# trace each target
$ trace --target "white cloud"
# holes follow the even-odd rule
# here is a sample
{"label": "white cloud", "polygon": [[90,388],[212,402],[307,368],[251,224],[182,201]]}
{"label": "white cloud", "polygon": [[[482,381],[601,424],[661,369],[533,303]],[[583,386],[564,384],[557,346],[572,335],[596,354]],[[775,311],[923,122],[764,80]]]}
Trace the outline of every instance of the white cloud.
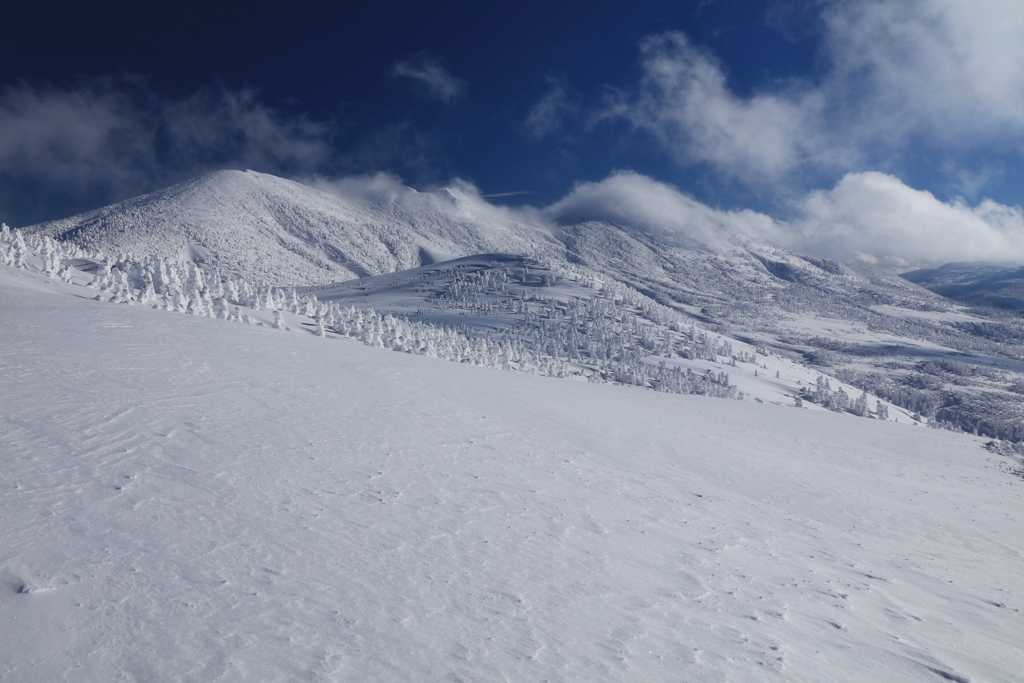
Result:
{"label": "white cloud", "polygon": [[1019,207],[1010,207],[987,199],[972,207],[962,201],[942,202],[930,193],[909,187],[896,177],[876,172],[847,174],[832,190],[812,192],[797,204],[797,217],[777,237],[795,249],[848,261],[859,259],[895,267],[918,265],[937,265],[955,261],[988,261],[1024,263],[1024,211]]}
{"label": "white cloud", "polygon": [[542,216],[557,223],[570,223],[591,220],[601,220],[614,224],[634,227],[657,233],[671,233],[706,244],[713,244],[725,237],[738,233],[762,235],[772,231],[773,221],[769,216],[748,210],[730,211],[712,208],[684,194],[674,187],[633,172],[619,171],[601,181],[577,184],[567,196],[542,210]]}
{"label": "white cloud", "polygon": [[708,163],[726,175],[755,183],[776,183],[797,172],[845,172],[891,164],[910,149],[923,147],[950,155],[981,148],[1024,151],[1024,3],[1014,0],[836,0],[822,3],[824,75],[818,80],[767,83],[750,97],[740,97],[729,89],[725,67],[708,52],[692,45],[683,34],[673,32],[646,38],[641,45],[642,79],[636,89],[619,97],[603,115],[621,117],[654,134],[681,163]]}
{"label": "white cloud", "polygon": [[637,127],[650,131],[683,163],[707,162],[730,174],[757,181],[763,181],[807,164],[832,165],[848,159],[849,153],[834,144],[824,128],[825,99],[820,91],[792,86],[782,95],[763,93],[743,100],[729,92],[723,67],[711,54],[692,45],[683,33],[673,32],[644,39],[641,47],[644,74],[637,95],[616,102],[606,114],[624,117]]}
{"label": "white cloud", "polygon": [[256,168],[269,168],[292,172],[314,169],[326,162],[330,154],[329,139],[331,134],[328,124],[311,121],[304,116],[286,115],[259,102],[254,90],[201,90],[187,98],[165,102],[159,113],[168,136],[180,157],[204,160],[229,159],[233,164]]}
{"label": "white cloud", "polygon": [[299,179],[302,183],[321,191],[348,200],[366,201],[381,203],[394,201],[398,197],[413,190],[406,186],[402,179],[391,173],[380,172],[371,174],[331,178],[320,176],[315,176]]}
{"label": "white cloud", "polygon": [[671,186],[632,172],[618,172],[599,182],[580,183],[567,196],[542,210],[540,215],[554,223],[599,220],[654,232],[672,233],[706,244],[714,244],[737,234],[768,240],[802,253],[826,256],[847,262],[859,260],[894,268],[939,265],[953,261],[991,261],[1024,263],[1024,210],[986,200],[972,207],[962,201],[942,202],[929,192],[913,189],[894,176],[876,172],[848,174],[831,189],[811,192],[793,204],[791,217],[784,221],[750,210],[725,210],[707,206]]}
{"label": "white cloud", "polygon": [[533,106],[524,122],[526,129],[534,138],[539,139],[558,133],[562,129],[565,119],[574,115],[578,112],[578,107],[571,99],[566,85],[562,80],[549,76],[549,88],[538,102]]}
{"label": "white cloud", "polygon": [[339,178],[313,177],[300,179],[303,183],[321,191],[352,201],[394,204],[404,207],[409,214],[425,216],[429,221],[438,215],[461,215],[465,218],[482,222],[519,223],[550,229],[551,224],[538,210],[530,206],[510,207],[490,203],[473,183],[457,178],[453,179],[444,186],[421,192],[407,186],[402,179],[392,173],[379,173]]}
{"label": "white cloud", "polygon": [[827,29],[825,45],[835,67],[825,86],[835,104],[850,105],[853,117],[844,124],[865,140],[888,144],[914,134],[926,135],[954,148],[987,142],[1009,134],[1019,147],[1024,129],[1024,4],[1014,0],[862,0],[831,3],[822,15]]}
{"label": "white cloud", "polygon": [[427,95],[448,105],[465,94],[466,83],[452,75],[439,58],[429,55],[418,55],[395,64],[391,71],[392,76],[409,78],[419,83]]}

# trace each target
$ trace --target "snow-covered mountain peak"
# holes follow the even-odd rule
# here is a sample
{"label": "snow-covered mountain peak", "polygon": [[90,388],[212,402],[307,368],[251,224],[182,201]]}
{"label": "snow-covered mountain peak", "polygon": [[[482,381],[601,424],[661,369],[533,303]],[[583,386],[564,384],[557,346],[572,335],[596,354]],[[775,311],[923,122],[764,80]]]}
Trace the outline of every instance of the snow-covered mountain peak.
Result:
{"label": "snow-covered mountain peak", "polygon": [[455,188],[423,194],[383,176],[315,187],[253,171],[219,171],[143,196],[69,218],[30,226],[27,231],[75,241],[85,248],[186,259],[202,253],[209,264],[250,278],[288,284],[318,284],[413,268],[440,258],[490,252],[526,253],[544,257],[557,257],[564,249],[545,228],[516,221]]}

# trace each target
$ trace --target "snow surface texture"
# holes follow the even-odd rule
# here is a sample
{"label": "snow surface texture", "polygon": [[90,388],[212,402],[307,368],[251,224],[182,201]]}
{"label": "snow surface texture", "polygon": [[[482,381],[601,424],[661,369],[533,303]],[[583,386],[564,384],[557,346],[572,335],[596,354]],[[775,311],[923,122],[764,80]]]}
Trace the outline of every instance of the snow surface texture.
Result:
{"label": "snow surface texture", "polygon": [[848,681],[1019,681],[1024,670],[1024,536],[1020,533],[1023,483],[1011,458],[988,452],[978,437],[804,410],[567,381],[437,361],[327,338],[82,298],[82,290],[26,270],[0,266],[0,455],[2,462],[0,569],[0,676],[6,681],[74,680],[293,681],[527,680]]}

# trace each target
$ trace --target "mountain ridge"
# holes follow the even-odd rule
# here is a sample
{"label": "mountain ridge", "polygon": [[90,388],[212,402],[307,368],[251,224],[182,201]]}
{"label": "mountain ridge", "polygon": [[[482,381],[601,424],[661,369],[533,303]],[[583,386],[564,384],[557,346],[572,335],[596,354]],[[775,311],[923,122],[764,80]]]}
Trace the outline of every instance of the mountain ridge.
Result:
{"label": "mountain ridge", "polygon": [[886,301],[868,302],[943,307],[947,300],[885,271],[803,255],[718,225],[721,233],[709,238],[707,230],[659,229],[633,224],[618,217],[567,210],[565,215],[523,216],[492,205],[457,186],[422,193],[394,182],[374,183],[330,193],[298,182],[251,171],[218,171],[156,192],[71,217],[29,226],[24,231],[72,241],[94,250],[150,254],[198,262],[256,280],[267,280],[283,285],[317,285],[404,270],[478,253],[515,253],[544,260],[572,262],[616,277],[670,306],[689,301],[712,305],[734,300],[737,290],[758,289],[757,298],[768,297],[792,285],[826,291],[884,289]]}
{"label": "mountain ridge", "polygon": [[530,252],[552,255],[560,248],[547,230],[497,219],[479,220],[469,199],[451,187],[435,193],[420,193],[410,188],[363,197],[341,197],[289,180],[251,171],[218,171],[156,192],[71,217],[25,227],[26,234],[43,234],[107,252],[127,252],[193,260],[188,252],[195,245],[208,252],[208,264],[257,280],[269,280],[281,284],[313,285],[402,270],[452,256],[464,256],[484,252]]}

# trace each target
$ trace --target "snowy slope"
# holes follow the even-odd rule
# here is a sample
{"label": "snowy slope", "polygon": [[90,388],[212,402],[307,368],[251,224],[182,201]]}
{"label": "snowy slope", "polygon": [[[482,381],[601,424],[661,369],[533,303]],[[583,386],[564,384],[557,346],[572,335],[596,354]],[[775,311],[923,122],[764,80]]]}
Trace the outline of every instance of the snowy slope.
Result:
{"label": "snowy slope", "polygon": [[348,680],[1019,681],[1024,668],[1024,543],[1020,534],[1023,484],[1012,459],[987,452],[977,437],[817,412],[566,381],[443,362],[369,348],[358,343],[81,298],[76,287],[0,266],[0,395],[4,396],[0,437],[5,486],[0,490],[0,613],[6,626],[0,645],[0,675],[5,681],[74,680]]}
{"label": "snowy slope", "polygon": [[[789,313],[794,299],[805,302],[805,308],[825,310],[838,304],[856,307],[885,303],[915,308],[923,307],[953,308],[950,302],[895,275],[862,266],[855,269],[828,259],[806,256],[739,234],[724,234],[715,243],[703,243],[685,235],[599,221],[560,226],[558,235],[565,242],[570,260],[612,276],[663,302],[687,303],[708,309],[713,317],[753,328],[778,328],[779,314]],[[756,310],[742,304],[757,303]]]}
{"label": "snowy slope", "polygon": [[[687,331],[683,316],[668,316],[678,322],[674,325],[641,306],[621,302],[603,308],[603,320],[595,315],[594,299],[611,305],[610,285],[578,273],[565,272],[520,256],[508,254],[481,254],[408,270],[302,290],[324,301],[428,323],[456,327],[474,335],[516,339],[538,348],[556,342],[555,356],[568,359],[570,376],[609,379],[606,365],[596,358],[602,350],[589,341],[588,329],[599,324],[621,328],[623,319],[637,318],[639,332],[625,335],[630,345],[642,348],[644,362],[653,365],[664,364],[700,375],[725,373],[746,400],[791,405],[806,391],[812,391],[821,372],[733,337]],[[889,417],[910,425],[913,412],[889,405]],[[852,386],[832,379],[829,386],[833,391],[844,390],[854,401],[862,392]],[[580,332],[576,345],[560,343],[554,329]],[[869,412],[875,410],[879,396],[866,395]],[[699,351],[696,335],[703,334],[710,341]],[[729,343],[710,354],[707,349],[717,346],[716,341]],[[810,402],[805,407],[812,410],[825,408]]]}
{"label": "snowy slope", "polygon": [[[714,334],[693,325],[687,318],[613,281],[604,281],[579,267],[555,267],[515,254],[481,254],[398,272],[312,288],[275,288],[204,274],[193,262],[184,267],[170,259],[116,260],[89,255],[78,247],[35,235],[27,239],[3,226],[0,232],[0,264],[36,273],[50,281],[71,284],[76,296],[283,329],[307,330],[319,336],[340,336],[406,353],[544,375],[641,386],[662,391],[800,405],[811,400],[810,409],[829,409],[877,419],[911,420],[911,412],[881,403],[880,398],[824,378],[818,373],[754,344]],[[741,373],[743,380],[734,385],[730,380],[732,370]]]}
{"label": "snowy slope", "polygon": [[26,228],[26,232],[45,234],[115,255],[122,250],[139,256],[151,254],[206,262],[255,281],[268,281],[278,284],[316,284],[412,268],[431,261],[439,254],[444,258],[496,251],[543,255],[560,253],[561,248],[547,231],[491,214],[456,188],[421,194],[410,188],[389,186],[378,192],[343,198],[288,180],[251,171],[220,171],[150,194],[87,213]]}

